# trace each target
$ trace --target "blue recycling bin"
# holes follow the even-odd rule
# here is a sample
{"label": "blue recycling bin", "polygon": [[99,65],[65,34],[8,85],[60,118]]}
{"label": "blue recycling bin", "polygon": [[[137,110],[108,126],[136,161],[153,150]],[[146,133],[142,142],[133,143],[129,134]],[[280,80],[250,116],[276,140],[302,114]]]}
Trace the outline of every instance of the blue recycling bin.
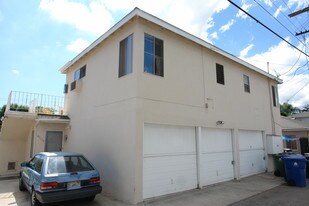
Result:
{"label": "blue recycling bin", "polygon": [[291,185],[299,187],[306,187],[306,162],[307,162],[305,157],[301,155],[295,154],[291,154],[293,155],[283,156],[282,158],[284,165],[285,169],[286,179],[288,184]]}

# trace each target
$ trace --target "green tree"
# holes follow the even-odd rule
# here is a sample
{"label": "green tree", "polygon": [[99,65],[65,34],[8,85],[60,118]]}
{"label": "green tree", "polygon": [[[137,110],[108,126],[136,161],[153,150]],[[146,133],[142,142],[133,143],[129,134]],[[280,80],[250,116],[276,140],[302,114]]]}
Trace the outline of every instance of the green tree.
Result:
{"label": "green tree", "polygon": [[309,112],[309,104],[305,104],[307,105],[303,106],[302,112]]}
{"label": "green tree", "polygon": [[0,128],[1,130],[2,121],[1,120],[4,115],[6,107],[6,105],[3,105],[1,109],[0,110]]}
{"label": "green tree", "polygon": [[282,116],[289,116],[293,114],[298,112],[299,110],[300,109],[296,107],[292,107],[294,106],[290,104],[286,102],[281,105],[280,106],[280,112]]}

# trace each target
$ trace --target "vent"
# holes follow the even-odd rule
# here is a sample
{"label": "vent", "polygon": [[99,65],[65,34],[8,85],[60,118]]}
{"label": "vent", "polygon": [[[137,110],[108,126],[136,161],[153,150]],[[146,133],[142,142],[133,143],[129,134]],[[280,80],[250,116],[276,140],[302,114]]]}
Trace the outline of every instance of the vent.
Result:
{"label": "vent", "polygon": [[8,165],[7,170],[9,171],[13,171],[11,170],[15,171],[16,169],[16,162],[8,162]]}

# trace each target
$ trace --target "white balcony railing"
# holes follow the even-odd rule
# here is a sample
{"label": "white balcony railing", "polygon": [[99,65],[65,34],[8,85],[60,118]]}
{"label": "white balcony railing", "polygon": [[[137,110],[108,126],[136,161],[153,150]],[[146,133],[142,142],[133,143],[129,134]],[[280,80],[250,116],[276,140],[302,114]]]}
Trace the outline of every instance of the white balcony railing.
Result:
{"label": "white balcony railing", "polygon": [[34,93],[15,91],[11,91],[9,95],[8,102],[6,106],[6,112],[12,111],[23,112],[36,113],[41,114],[62,115],[63,115],[64,99],[64,97],[60,96],[55,96],[51,95]]}

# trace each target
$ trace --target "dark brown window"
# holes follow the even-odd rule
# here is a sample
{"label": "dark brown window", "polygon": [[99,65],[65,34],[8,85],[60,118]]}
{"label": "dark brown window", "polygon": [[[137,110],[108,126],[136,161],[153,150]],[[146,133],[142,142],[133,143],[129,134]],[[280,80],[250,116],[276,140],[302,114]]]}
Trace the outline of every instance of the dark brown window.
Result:
{"label": "dark brown window", "polygon": [[71,87],[71,91],[75,89],[76,87],[76,81],[73,81],[70,86]]}
{"label": "dark brown window", "polygon": [[64,87],[64,94],[68,93],[68,84],[65,84]]}
{"label": "dark brown window", "polygon": [[250,83],[249,76],[245,75],[243,75],[244,87],[244,91],[248,93],[250,93]]}
{"label": "dark brown window", "polygon": [[133,34],[132,34],[120,42],[119,59],[119,73],[118,77],[119,77],[132,73],[132,66],[133,48]]}
{"label": "dark brown window", "polygon": [[147,34],[145,34],[144,41],[144,72],[164,77],[164,71],[163,52],[163,40],[158,39],[151,35]]}
{"label": "dark brown window", "polygon": [[278,92],[277,86],[272,86],[272,92],[273,106],[276,107],[279,105]]}
{"label": "dark brown window", "polygon": [[224,69],[223,65],[217,64],[216,65],[216,71],[217,83],[224,85],[225,84],[224,75]]}

